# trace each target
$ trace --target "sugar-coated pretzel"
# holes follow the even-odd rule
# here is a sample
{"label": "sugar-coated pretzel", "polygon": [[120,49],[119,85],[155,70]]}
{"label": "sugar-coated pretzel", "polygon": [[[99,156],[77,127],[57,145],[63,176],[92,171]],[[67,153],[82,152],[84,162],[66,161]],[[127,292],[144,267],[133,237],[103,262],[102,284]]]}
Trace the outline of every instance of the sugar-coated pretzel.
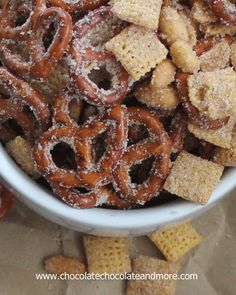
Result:
{"label": "sugar-coated pretzel", "polygon": [[[129,83],[129,75],[121,66],[112,55],[107,52],[96,52],[91,49],[91,51],[86,53],[86,55],[80,60],[81,56],[79,52],[79,48],[72,44],[71,51],[72,58],[76,61],[76,68],[74,72],[71,76],[75,83],[75,84],[79,91],[83,96],[85,100],[94,105],[99,105],[110,106],[114,104],[122,101],[125,97],[128,91]],[[97,70],[97,67],[101,68],[105,68],[111,77],[111,81],[110,81],[112,85],[110,89],[106,90],[101,87],[101,88],[94,82],[93,82],[89,76],[93,69]],[[91,67],[87,73],[86,68],[90,65]]]}
{"label": "sugar-coated pretzel", "polygon": [[[170,155],[172,146],[171,141],[162,124],[156,116],[148,110],[135,107],[129,107],[128,112],[130,125],[135,124],[140,124],[145,126],[149,132],[149,138],[130,146],[126,149],[117,166],[113,173],[114,177],[114,185],[117,190],[124,199],[133,204],[143,204],[155,197],[160,192],[169,173],[170,169]],[[153,165],[148,178],[143,184],[136,184],[132,183],[129,174],[130,169],[133,165],[149,158],[154,157]]]}
{"label": "sugar-coated pretzel", "polygon": [[[71,17],[68,13],[59,8],[52,7],[45,10],[37,19],[33,28],[34,31],[31,38],[29,40],[30,53],[33,63],[31,69],[31,75],[35,77],[43,78],[47,78],[63,56],[68,47],[71,40],[72,35],[72,31],[73,25]],[[57,23],[57,30],[51,45],[45,53],[43,43],[43,38],[45,31],[53,21]]]}
{"label": "sugar-coated pretzel", "polygon": [[[32,77],[45,79],[49,77],[54,67],[56,66],[63,56],[68,48],[72,35],[72,31],[73,25],[71,17],[68,13],[59,8],[53,7],[44,10],[35,20],[32,29],[31,33],[24,38],[29,50],[30,61],[25,60],[19,55],[13,53],[4,40],[0,44],[0,58],[5,66],[11,71],[23,77],[31,76]],[[54,36],[52,43],[46,51],[43,42],[43,38],[46,31],[50,24],[55,22],[57,25],[57,30]]]}
{"label": "sugar-coated pretzel", "polygon": [[177,73],[176,76],[176,82],[179,94],[182,101],[182,104],[188,115],[189,119],[190,120],[198,127],[202,129],[209,130],[214,130],[219,129],[226,125],[229,121],[229,117],[224,118],[220,119],[211,119],[209,118],[205,115],[199,112],[199,110],[191,104],[189,97],[187,79],[188,81],[189,74],[183,73]]}
{"label": "sugar-coated pretzel", "polygon": [[[72,62],[71,72],[71,76],[78,90],[90,104],[110,106],[124,99],[129,89],[129,75],[115,58],[109,53],[105,51],[104,46],[105,42],[121,31],[124,26],[124,23],[114,17],[110,7],[103,7],[87,15],[75,25],[74,39],[70,51],[70,55],[75,64]],[[94,70],[98,72],[98,68],[106,71],[110,85],[104,88],[94,81],[90,77]],[[96,31],[99,27],[103,28],[110,22],[111,31],[107,37],[104,33],[100,34]],[[93,34],[93,29],[96,32]]]}
{"label": "sugar-coated pretzel", "polygon": [[172,141],[172,153],[176,154],[181,152],[183,150],[184,144],[184,139],[186,134],[187,128],[187,119],[182,112],[177,112],[173,118],[171,123],[170,130],[169,134]]}
{"label": "sugar-coated pretzel", "polygon": [[63,9],[72,14],[79,13],[81,13],[98,8],[103,5],[107,4],[110,1],[108,0],[83,0],[73,1],[55,0],[48,0],[49,4],[53,6],[59,7]]}
{"label": "sugar-coated pretzel", "polygon": [[[74,128],[70,127],[65,127],[53,128],[42,135],[39,139],[34,151],[35,158],[39,171],[52,183],[60,186],[72,188],[79,187],[85,187],[92,188],[108,184],[112,178],[112,172],[126,146],[127,140],[127,119],[126,108],[116,104],[112,109],[107,110],[105,114],[94,117],[91,121],[80,127]],[[78,168],[75,171],[58,168],[54,162],[50,153],[54,146],[65,141],[74,149]],[[106,145],[106,149],[104,153],[97,163],[93,162],[92,149],[92,140],[104,132],[108,132]]]}
{"label": "sugar-coated pretzel", "polygon": [[74,94],[69,91],[70,90],[65,89],[60,92],[54,99],[54,112],[53,117],[54,123],[58,124],[62,124],[68,126],[72,126],[79,122],[76,122],[72,119],[70,115],[70,111],[69,107],[71,102],[74,100],[78,103],[79,107],[82,107],[82,102],[81,98],[78,94]]}
{"label": "sugar-coated pretzel", "polygon": [[[15,112],[15,117],[16,119],[21,117],[21,115],[23,119],[23,114],[24,113],[20,114],[23,109],[24,111],[24,106],[27,106],[33,113],[38,123],[39,127],[39,131],[41,132],[47,129],[50,123],[50,113],[48,103],[44,97],[42,96],[35,90],[26,82],[16,77],[3,67],[0,67],[0,84],[6,89],[10,96],[9,100],[11,103],[6,100],[5,106],[8,106],[9,110],[12,106],[11,115]],[[33,123],[31,121],[31,126]],[[1,117],[2,112],[0,116]]]}
{"label": "sugar-coated pretzel", "polygon": [[[43,12],[46,7],[46,1],[44,0],[34,0],[35,4],[33,7],[33,0],[29,1],[32,7],[27,6],[31,11],[28,18],[24,24],[18,26],[14,23],[16,19],[19,15],[20,12],[22,16],[22,10],[19,10],[19,6],[22,5],[22,1],[8,0],[5,4],[2,11],[0,22],[0,41],[2,37],[3,38],[12,39],[18,38],[22,38],[22,36],[28,33],[32,25],[36,20],[41,13]],[[23,3],[24,5],[24,0]]]}
{"label": "sugar-coated pretzel", "polygon": [[213,12],[219,19],[224,21],[233,25],[236,25],[236,7],[233,7],[231,3],[227,0],[215,0],[211,1],[207,1],[209,4]]}
{"label": "sugar-coated pretzel", "polygon": [[1,220],[6,217],[9,213],[12,207],[14,198],[12,193],[1,184],[0,185],[0,220]]}
{"label": "sugar-coated pretzel", "polygon": [[[86,48],[92,48],[96,50],[100,50],[104,48],[104,44],[116,35],[119,34],[126,25],[126,23],[115,16],[114,15],[111,7],[107,6],[108,7],[102,7],[91,12],[83,18],[77,22],[74,27],[74,33],[75,41],[78,42],[81,49],[86,50]],[[107,24],[109,26],[106,28]]]}
{"label": "sugar-coated pretzel", "polygon": [[7,100],[0,96],[0,111],[1,109],[0,116],[0,139],[5,142],[6,142],[15,138],[17,134],[14,131],[3,125],[7,120],[12,119],[16,121],[18,125],[22,128],[24,134],[27,138],[32,139],[35,135],[37,130],[36,127],[32,121],[32,117],[29,114],[22,110],[22,107],[18,104],[20,103],[15,103],[11,100]]}
{"label": "sugar-coated pretzel", "polygon": [[113,192],[112,190],[105,186],[100,188],[96,188],[93,190],[86,193],[81,193],[73,189],[65,188],[57,186],[52,186],[52,188],[55,194],[59,196],[62,200],[71,206],[77,208],[90,208],[100,206],[104,204],[107,205],[113,206],[120,209],[126,209],[130,208],[131,204],[125,200],[119,197],[117,193]]}
{"label": "sugar-coated pretzel", "polygon": [[199,56],[203,54],[205,52],[211,49],[212,46],[216,43],[224,40],[225,41],[230,45],[232,44],[234,40],[232,36],[227,35],[223,37],[220,36],[204,38],[197,41],[197,43],[194,49],[197,55]]}

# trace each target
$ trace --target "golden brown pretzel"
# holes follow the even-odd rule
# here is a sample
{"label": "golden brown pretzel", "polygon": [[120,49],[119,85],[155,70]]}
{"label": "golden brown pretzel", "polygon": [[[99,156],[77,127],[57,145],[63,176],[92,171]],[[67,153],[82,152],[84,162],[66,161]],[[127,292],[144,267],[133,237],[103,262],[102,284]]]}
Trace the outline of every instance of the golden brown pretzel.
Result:
{"label": "golden brown pretzel", "polygon": [[72,14],[80,13],[95,9],[99,7],[108,3],[110,1],[108,0],[78,0],[77,2],[73,1],[54,0],[48,0],[49,4],[53,6],[59,7],[63,9]]}
{"label": "golden brown pretzel", "polygon": [[107,205],[113,206],[120,209],[126,209],[130,208],[131,205],[125,200],[121,198],[114,192],[112,190],[105,186],[100,188],[96,188],[92,190],[85,193],[81,193],[77,190],[56,186],[52,186],[54,193],[59,196],[62,200],[71,206],[77,208],[88,208],[100,206],[104,204]]}
{"label": "golden brown pretzel", "polygon": [[219,129],[226,125],[229,121],[229,117],[214,120],[209,118],[205,115],[201,113],[200,113],[198,109],[192,105],[189,99],[187,80],[189,76],[189,74],[183,73],[177,73],[176,75],[176,79],[178,91],[184,108],[186,111],[190,120],[197,126],[202,129],[209,130]]}
{"label": "golden brown pretzel", "polygon": [[12,207],[14,198],[12,193],[8,190],[1,184],[0,185],[0,220],[1,220],[6,217],[9,213]]}
{"label": "golden brown pretzel", "polygon": [[[39,133],[47,129],[50,123],[50,113],[48,103],[45,98],[36,91],[26,82],[16,77],[4,68],[0,66],[0,83],[3,87],[9,94],[10,98],[5,102],[1,101],[2,106],[4,105],[9,110],[7,114],[11,115],[15,114],[13,118],[18,119],[23,122],[24,120],[28,124],[30,120],[26,120],[26,117],[24,117],[24,108],[27,107],[32,111],[37,122],[39,126]],[[5,117],[1,112],[0,117]],[[33,121],[31,115],[31,126]],[[29,129],[32,131],[33,125]],[[36,131],[35,136],[38,135]]]}
{"label": "golden brown pretzel", "polygon": [[[83,126],[75,128],[70,127],[62,127],[54,128],[48,131],[40,137],[34,151],[36,163],[40,172],[53,184],[69,188],[82,187],[92,188],[108,184],[112,178],[112,171],[116,165],[127,143],[127,119],[126,108],[118,105],[116,105],[111,109],[107,110],[105,114],[97,116]],[[51,153],[54,146],[62,142],[66,142],[74,149],[77,165],[76,171],[62,169],[57,167],[52,158]],[[92,151],[92,140],[104,132],[108,132],[106,145],[106,149],[99,161],[95,163],[93,160]]]}
{"label": "golden brown pretzel", "polygon": [[0,111],[1,109],[0,116],[0,139],[5,142],[14,139],[17,135],[16,131],[11,128],[11,126],[4,126],[5,123],[9,120],[14,120],[21,128],[27,138],[31,140],[35,135],[37,131],[36,127],[33,121],[31,116],[26,112],[22,110],[22,107],[18,104],[20,103],[15,103],[11,100],[7,100],[0,96]]}
{"label": "golden brown pretzel", "polygon": [[[122,198],[123,198],[132,204],[143,204],[155,197],[160,192],[169,173],[170,169],[170,156],[172,143],[162,124],[159,120],[157,116],[148,110],[135,107],[130,107],[128,110],[130,125],[135,124],[140,124],[145,126],[149,132],[149,138],[145,139],[142,141],[128,147],[121,158],[118,165],[114,171],[114,183]],[[134,165],[151,157],[154,157],[153,165],[148,178],[143,184],[133,184],[129,175],[130,168]]]}
{"label": "golden brown pretzel", "polygon": [[[0,58],[5,66],[11,71],[23,77],[32,76],[30,77],[45,79],[49,77],[54,68],[62,58],[68,48],[72,35],[72,30],[73,26],[71,16],[60,8],[53,7],[44,10],[34,21],[34,22],[31,26],[31,33],[22,37],[24,39],[18,41],[26,42],[29,52],[29,60],[26,60],[19,55],[14,53],[8,44],[7,40],[3,39],[0,44]],[[43,38],[48,27],[53,23],[57,24],[57,29],[51,44],[48,49],[45,49],[43,42]]]}
{"label": "golden brown pretzel", "polygon": [[[124,23],[114,17],[110,7],[103,7],[87,15],[75,25],[74,39],[70,50],[70,54],[74,63],[72,63],[71,70],[71,76],[78,90],[90,104],[110,106],[124,99],[128,91],[129,85],[129,75],[111,54],[105,51],[104,46],[105,42],[121,31],[124,25]],[[103,86],[100,80],[102,75],[108,76],[104,79],[108,85]],[[109,29],[109,34],[104,34],[103,30],[107,26]],[[99,80],[96,83],[96,77],[97,75]],[[94,79],[90,76],[95,75]],[[98,31],[102,28],[102,32]],[[103,70],[105,74],[102,73]]]}
{"label": "golden brown pretzel", "polygon": [[0,41],[2,37],[3,38],[12,39],[16,39],[20,38],[28,32],[40,14],[45,10],[46,6],[46,1],[44,0],[36,0],[35,6],[34,4],[33,6],[33,1],[27,1],[31,6],[30,8],[28,5],[29,11],[32,11],[29,15],[25,22],[21,25],[17,25],[16,22],[16,18],[19,17],[19,12],[22,15],[21,5],[26,1],[18,1],[10,0],[5,2],[5,4],[2,11],[0,22]]}

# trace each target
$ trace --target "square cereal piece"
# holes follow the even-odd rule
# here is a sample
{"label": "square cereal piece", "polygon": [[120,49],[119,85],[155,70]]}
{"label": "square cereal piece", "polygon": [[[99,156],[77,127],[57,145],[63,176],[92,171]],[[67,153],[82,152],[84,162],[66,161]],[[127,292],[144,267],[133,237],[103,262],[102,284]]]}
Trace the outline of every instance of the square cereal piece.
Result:
{"label": "square cereal piece", "polygon": [[216,148],[214,156],[214,162],[221,165],[229,167],[235,167],[236,165],[236,134],[235,130],[232,134],[232,138],[231,147],[227,149],[218,147]]}
{"label": "square cereal piece", "polygon": [[114,4],[113,9],[114,14],[121,19],[137,25],[145,27],[152,30],[156,30],[158,28],[159,22],[160,12],[162,4],[162,0],[149,0],[148,3],[142,0],[129,0],[131,1],[123,0],[114,0]]}
{"label": "square cereal piece", "polygon": [[194,134],[194,136],[198,138],[206,141],[223,148],[229,148],[231,147],[232,135],[232,131],[235,123],[235,119],[234,118],[230,118],[229,122],[223,127],[219,129],[215,130],[205,130],[198,127],[191,123],[188,124],[188,129],[190,133]]}
{"label": "square cereal piece", "polygon": [[[188,84],[189,98],[191,102],[199,111],[207,116],[212,119],[217,119],[236,115],[236,97],[235,93],[236,85],[236,73],[231,66],[225,69],[212,71],[213,72],[199,72],[193,75],[190,75],[188,79]],[[221,50],[221,54],[223,54],[223,50]]]}
{"label": "square cereal piece", "polygon": [[155,32],[149,30],[135,25],[132,25],[125,29],[118,35],[106,43],[106,49],[114,54],[117,59],[131,76],[134,80],[138,80],[145,75],[149,71],[154,68],[166,58],[168,51],[164,45],[160,41],[155,33]]}
{"label": "square cereal piece", "polygon": [[205,205],[207,203],[220,179],[224,169],[224,167],[220,165],[214,163],[200,158],[186,152],[182,152],[178,157],[174,163],[172,167],[171,171],[165,183],[164,188],[169,192],[185,199],[201,205]]}
{"label": "square cereal piece", "polygon": [[101,274],[105,273],[114,274],[119,274],[127,272],[127,273],[131,272],[131,262],[129,257],[128,242],[127,238],[105,237],[85,236],[83,239],[88,265],[88,269],[90,273],[94,273]]}
{"label": "square cereal piece", "polygon": [[190,223],[186,223],[166,230],[161,231],[157,231],[149,235],[149,237],[152,241],[158,248],[163,254],[168,261],[175,261],[179,259],[196,246],[202,241],[202,238],[192,226]]}
{"label": "square cereal piece", "polygon": [[[172,279],[166,280],[159,279],[155,280],[151,279],[145,280],[129,280],[127,290],[127,295],[174,295],[176,287],[176,280]],[[161,275],[172,274],[176,276],[180,268],[178,264],[164,261],[153,257],[143,256],[139,256],[133,260],[133,274],[140,274],[141,276],[150,274],[151,275],[155,273]]]}

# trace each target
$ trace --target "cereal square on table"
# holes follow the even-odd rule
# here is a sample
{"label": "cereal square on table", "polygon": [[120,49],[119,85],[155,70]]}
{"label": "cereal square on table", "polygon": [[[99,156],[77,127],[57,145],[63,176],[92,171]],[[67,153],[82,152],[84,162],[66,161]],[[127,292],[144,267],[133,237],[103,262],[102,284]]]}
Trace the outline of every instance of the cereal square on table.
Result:
{"label": "cereal square on table", "polygon": [[149,237],[158,248],[163,254],[168,261],[175,261],[179,259],[196,246],[202,241],[202,238],[190,223],[185,223],[169,229],[155,232],[149,235]]}
{"label": "cereal square on table", "polygon": [[[176,287],[176,280],[171,279],[165,280],[160,279],[154,280],[155,279],[145,280],[132,280],[128,282],[127,295],[174,295]],[[165,274],[177,275],[180,268],[178,264],[164,261],[157,258],[145,256],[139,256],[133,260],[133,268],[132,270],[134,274],[140,274],[141,276],[150,274],[151,275],[155,273],[160,274],[167,275]]]}
{"label": "cereal square on table", "polygon": [[120,61],[123,66],[130,75],[134,80],[138,80],[142,77],[152,69],[156,67],[156,65],[160,63],[167,57],[168,51],[165,46],[161,43],[156,34],[152,31],[135,25],[132,25],[125,29],[118,35],[106,43],[106,49],[114,54],[118,61]]}
{"label": "cereal square on table", "polygon": [[131,272],[131,262],[129,257],[128,242],[127,238],[105,237],[85,236],[83,239],[86,254],[88,265],[88,269],[90,273],[94,273],[101,274],[105,273],[114,274],[119,274],[127,272],[127,273]]}
{"label": "cereal square on table", "polygon": [[178,157],[174,163],[170,173],[165,183],[164,188],[169,192],[185,199],[201,205],[205,205],[209,200],[216,186],[220,180],[224,167],[215,163],[205,160],[193,155],[186,152],[182,152]]}
{"label": "cereal square on table", "polygon": [[145,27],[149,29],[156,30],[158,27],[161,7],[162,5],[162,0],[149,0],[147,6],[147,2],[142,0],[129,0],[131,1],[123,0],[114,0],[114,4],[113,9],[114,14],[121,19],[127,21],[131,23]]}

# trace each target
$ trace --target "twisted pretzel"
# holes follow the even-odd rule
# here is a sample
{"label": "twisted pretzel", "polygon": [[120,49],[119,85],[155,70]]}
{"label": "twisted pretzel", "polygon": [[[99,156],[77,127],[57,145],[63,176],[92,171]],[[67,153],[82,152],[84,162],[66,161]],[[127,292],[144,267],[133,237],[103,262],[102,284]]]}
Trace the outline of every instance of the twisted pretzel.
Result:
{"label": "twisted pretzel", "polygon": [[[41,136],[35,147],[35,158],[39,171],[52,183],[61,186],[69,188],[81,187],[92,188],[108,184],[112,178],[112,171],[116,165],[127,143],[127,120],[126,109],[123,107],[118,105],[107,111],[104,115],[98,116],[83,126],[77,128],[65,127],[53,128]],[[57,167],[53,161],[50,151],[52,150],[54,146],[62,142],[66,142],[72,147],[75,152],[77,165],[76,171],[69,171]],[[106,143],[107,147],[104,153],[97,163],[94,162],[92,152],[92,140],[104,132],[108,132],[107,141]]]}
{"label": "twisted pretzel", "polygon": [[[140,124],[145,126],[149,132],[149,138],[128,147],[121,158],[118,165],[113,173],[115,186],[123,198],[132,204],[143,204],[150,200],[159,193],[163,186],[166,178],[168,176],[170,169],[170,165],[171,141],[162,124],[154,114],[147,110],[134,107],[130,107],[128,110],[130,124]],[[129,174],[130,169],[133,165],[149,158],[154,157],[153,165],[148,178],[143,184],[136,184],[132,183]]]}
{"label": "twisted pretzel", "polygon": [[0,185],[0,220],[1,220],[6,217],[9,213],[12,207],[14,198],[11,192],[5,188],[1,183]]}
{"label": "twisted pretzel", "polygon": [[[28,32],[38,17],[44,10],[46,7],[46,0],[35,0],[35,4],[33,7],[33,1],[27,1],[28,5],[24,5],[24,1],[18,1],[10,0],[5,2],[2,12],[0,22],[0,41],[2,37],[3,38],[12,39],[16,39],[20,38]],[[16,21],[16,17],[20,15],[26,17],[26,22],[19,26],[15,23]]]}
{"label": "twisted pretzel", "polygon": [[[61,59],[66,51],[70,42],[72,35],[72,30],[73,26],[71,16],[66,12],[59,8],[52,7],[45,10],[39,15],[32,26],[32,30],[30,34],[24,38],[29,50],[29,54],[30,56],[29,61],[24,60],[20,55],[14,54],[4,39],[0,44],[0,57],[4,65],[13,72],[23,77],[27,77],[29,76],[36,78],[41,78],[45,79],[49,77],[53,69]],[[57,23],[57,30],[54,36],[52,43],[46,51],[43,42],[43,38],[47,29],[53,23]]]}
{"label": "twisted pretzel", "polygon": [[[123,23],[114,17],[110,7],[104,7],[91,13],[75,25],[75,38],[72,43],[70,54],[75,64],[72,65],[71,70],[71,76],[75,84],[79,91],[89,103],[96,105],[110,106],[123,100],[128,92],[129,84],[129,75],[111,54],[105,51],[104,46],[106,39],[112,38],[116,34],[120,32],[123,27]],[[98,73],[98,68],[103,70],[107,73],[110,84],[107,88],[92,80],[91,76],[94,71]],[[109,24],[110,29],[109,36],[103,32],[102,37],[97,31],[99,27],[104,28]]]}
{"label": "twisted pretzel", "polygon": [[191,104],[189,97],[188,90],[187,80],[189,76],[189,74],[183,73],[177,73],[176,75],[176,79],[178,91],[180,96],[182,100],[182,104],[184,108],[188,115],[189,119],[190,120],[198,127],[205,130],[212,130],[219,129],[226,125],[229,121],[229,117],[218,119],[211,119],[209,118],[205,115],[199,112],[199,110]]}
{"label": "twisted pretzel", "polygon": [[97,188],[93,190],[86,193],[81,193],[73,189],[65,188],[57,186],[53,186],[53,190],[55,194],[59,196],[65,202],[71,206],[82,209],[85,208],[90,208],[100,206],[104,204],[116,207],[122,209],[126,209],[130,208],[131,205],[125,200],[121,198],[115,193],[110,189],[105,186],[100,188]]}
{"label": "twisted pretzel", "polygon": [[48,0],[49,4],[52,6],[60,7],[61,8],[72,14],[81,13],[98,8],[103,5],[107,4],[110,1],[108,0],[79,0],[76,2],[72,1],[54,0]]}
{"label": "twisted pretzel", "polygon": [[236,7],[232,5],[231,4],[228,0],[213,0],[215,1],[210,1],[208,2],[213,12],[220,20],[224,20],[224,21],[233,25],[236,25]]}
{"label": "twisted pretzel", "polygon": [[0,131],[1,129],[0,138],[5,142],[14,139],[17,134],[16,132],[8,127],[8,128],[3,125],[6,122],[10,119],[14,119],[22,129],[24,132],[24,134],[27,138],[32,139],[35,135],[37,130],[35,125],[33,121],[32,123],[32,118],[27,112],[23,111],[21,106],[17,103],[7,100],[0,96]]}
{"label": "twisted pretzel", "polygon": [[0,115],[1,121],[5,119],[6,116],[16,119],[20,124],[25,129],[31,133],[35,130],[33,126],[32,116],[26,114],[24,110],[24,106],[28,106],[33,113],[39,125],[39,133],[47,129],[49,125],[50,121],[50,113],[48,104],[45,98],[43,97],[36,91],[26,82],[16,77],[4,68],[0,67],[0,83],[9,94],[11,99],[4,100],[2,96],[1,101],[1,110]]}

